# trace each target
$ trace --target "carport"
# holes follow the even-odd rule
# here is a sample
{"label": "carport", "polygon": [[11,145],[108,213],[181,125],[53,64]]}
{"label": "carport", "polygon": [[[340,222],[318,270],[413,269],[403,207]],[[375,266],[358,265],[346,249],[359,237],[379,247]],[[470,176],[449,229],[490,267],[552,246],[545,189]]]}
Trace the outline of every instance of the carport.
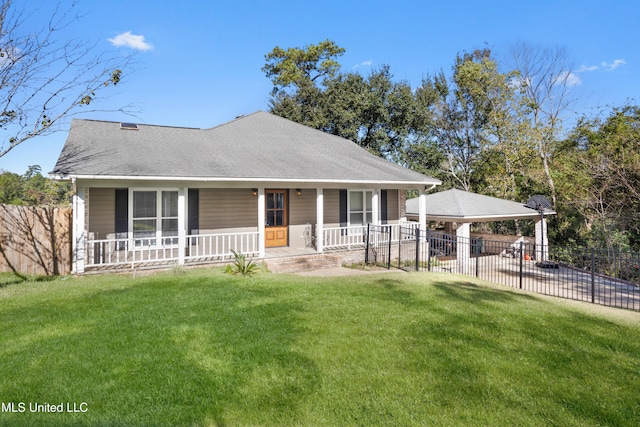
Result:
{"label": "carport", "polygon": [[524,204],[456,189],[452,189],[432,194],[422,194],[417,198],[406,200],[406,215],[408,219],[417,221],[424,225],[428,221],[441,221],[447,223],[456,223],[457,248],[457,262],[461,273],[467,273],[470,262],[470,224],[476,222],[485,222],[526,219],[536,220],[535,227],[536,261],[547,262],[547,252],[543,249],[548,247],[548,237],[546,216],[555,215],[555,211],[547,209],[540,211],[531,208]]}

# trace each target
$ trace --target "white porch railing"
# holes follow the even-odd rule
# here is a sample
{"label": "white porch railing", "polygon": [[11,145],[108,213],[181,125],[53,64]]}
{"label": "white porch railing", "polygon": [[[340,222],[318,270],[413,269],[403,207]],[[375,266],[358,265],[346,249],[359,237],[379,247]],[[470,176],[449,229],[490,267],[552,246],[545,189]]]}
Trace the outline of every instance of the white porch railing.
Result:
{"label": "white porch railing", "polygon": [[184,260],[191,261],[225,260],[234,257],[233,251],[249,256],[255,257],[259,256],[259,233],[257,232],[232,233],[193,235],[187,236],[187,254]]}
{"label": "white porch railing", "polygon": [[[176,236],[166,238],[153,238],[135,239],[131,238],[86,240],[84,268],[101,268],[134,267],[138,265],[166,264],[180,261],[180,255]],[[252,257],[259,257],[259,232],[227,233],[189,235],[185,237],[184,254],[185,263],[224,261],[234,257],[233,251]],[[331,227],[323,229],[324,251],[344,251],[362,249],[366,246],[367,230],[367,225],[346,227]],[[412,226],[412,223],[384,225],[390,228],[392,242],[398,242],[400,234],[400,227]]]}
{"label": "white porch railing", "polygon": [[[367,230],[367,224],[362,226],[340,227],[332,227],[324,228],[324,246],[325,250],[333,251],[348,250],[359,248],[363,248],[366,246]],[[418,223],[403,223],[401,224],[392,224],[384,225],[384,227],[389,227],[391,231],[391,242],[397,242],[400,237],[400,227],[407,227],[418,228]]]}
{"label": "white porch railing", "polygon": [[[87,240],[85,244],[85,268],[129,266],[134,267],[141,264],[156,264],[180,261],[180,255],[176,237],[170,238],[153,238],[135,239],[131,238],[113,239]],[[255,232],[210,234],[192,235],[186,236],[184,248],[185,252],[184,262],[221,261],[234,257],[233,251],[250,256],[259,256],[258,231]]]}
{"label": "white porch railing", "polygon": [[323,235],[324,249],[333,251],[342,250],[348,250],[356,248],[364,248],[366,243],[367,225],[362,226],[340,227],[323,228]]}

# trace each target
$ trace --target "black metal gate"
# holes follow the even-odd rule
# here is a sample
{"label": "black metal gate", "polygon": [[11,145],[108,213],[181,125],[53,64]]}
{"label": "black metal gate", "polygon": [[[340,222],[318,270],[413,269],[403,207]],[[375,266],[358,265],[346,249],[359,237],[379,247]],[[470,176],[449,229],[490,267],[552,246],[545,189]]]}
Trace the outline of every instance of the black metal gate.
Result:
{"label": "black metal gate", "polygon": [[368,224],[367,227],[366,250],[365,255],[365,263],[368,264],[381,266],[389,269],[391,268],[392,232],[392,227],[387,225],[374,225]]}

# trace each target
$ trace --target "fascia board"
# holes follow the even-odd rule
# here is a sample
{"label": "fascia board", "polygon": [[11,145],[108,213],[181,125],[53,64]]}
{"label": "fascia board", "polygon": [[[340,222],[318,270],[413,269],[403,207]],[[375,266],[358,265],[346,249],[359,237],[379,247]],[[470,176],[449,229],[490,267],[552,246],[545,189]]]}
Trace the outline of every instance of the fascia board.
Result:
{"label": "fascia board", "polygon": [[391,181],[369,180],[343,180],[321,179],[291,179],[269,178],[230,178],[208,177],[182,177],[160,176],[121,176],[99,175],[72,175],[62,176],[51,176],[55,179],[66,180],[74,179],[79,180],[102,180],[125,181],[151,181],[204,182],[229,182],[240,183],[244,182],[252,184],[265,183],[273,184],[278,183],[315,184],[336,184],[378,186],[391,185],[399,187],[414,188],[440,185],[441,181],[437,180],[413,181]]}

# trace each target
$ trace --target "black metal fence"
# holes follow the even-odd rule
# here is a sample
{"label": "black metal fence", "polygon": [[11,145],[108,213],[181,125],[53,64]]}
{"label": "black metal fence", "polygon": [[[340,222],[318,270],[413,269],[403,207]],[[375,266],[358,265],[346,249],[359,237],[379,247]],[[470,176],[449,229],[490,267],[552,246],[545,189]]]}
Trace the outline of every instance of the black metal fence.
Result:
{"label": "black metal fence", "polygon": [[485,280],[542,294],[589,302],[597,304],[640,311],[640,253],[588,248],[549,246],[536,246],[535,242],[522,238],[513,243],[491,240],[460,238],[452,235],[416,229],[411,227],[401,227],[398,236],[392,242],[390,230],[387,234],[384,226],[372,227],[368,237],[372,245],[367,245],[367,262],[387,267],[395,267],[409,271],[449,272],[478,277]]}
{"label": "black metal fence", "polygon": [[365,263],[375,265],[391,268],[392,264],[392,253],[393,243],[391,226],[377,225],[368,224],[367,228],[365,256]]}

